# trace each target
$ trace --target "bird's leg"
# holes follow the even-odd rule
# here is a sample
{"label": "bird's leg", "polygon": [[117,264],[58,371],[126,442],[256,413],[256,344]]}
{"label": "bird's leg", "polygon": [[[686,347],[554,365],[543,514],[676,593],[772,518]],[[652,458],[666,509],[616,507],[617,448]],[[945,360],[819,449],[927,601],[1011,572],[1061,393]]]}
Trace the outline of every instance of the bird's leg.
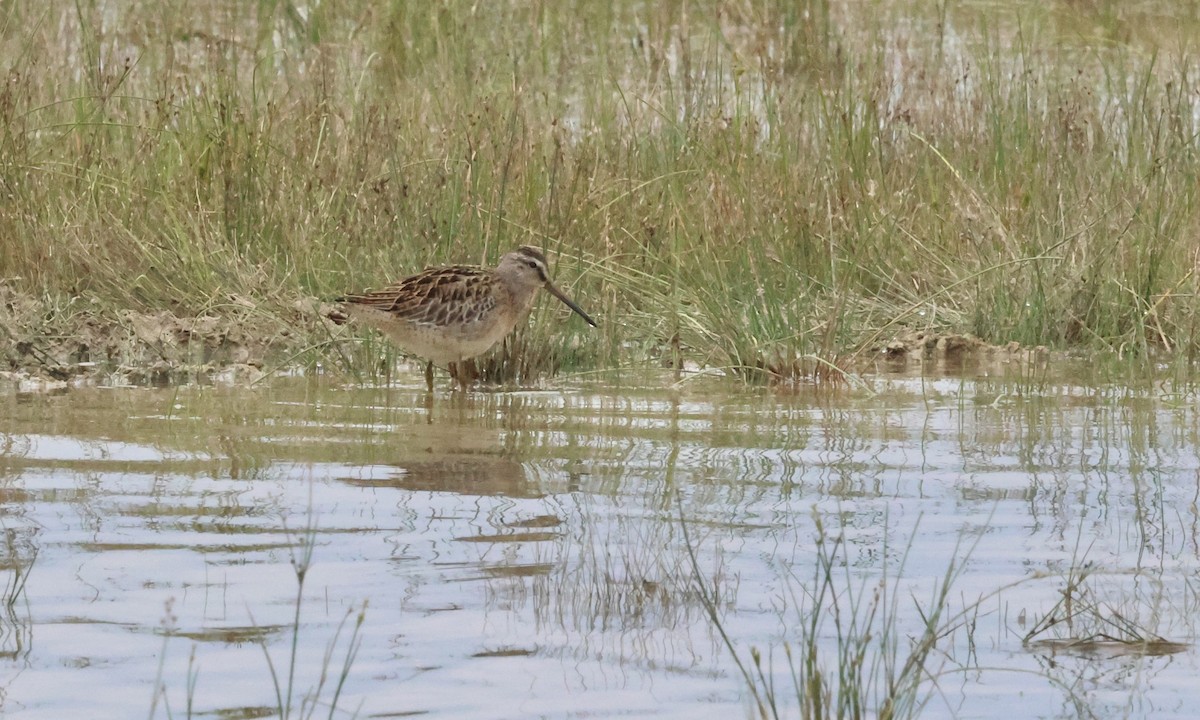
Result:
{"label": "bird's leg", "polygon": [[464,391],[468,390],[475,377],[476,372],[473,360],[468,360],[450,363],[449,368],[452,379],[456,381],[460,389]]}
{"label": "bird's leg", "polygon": [[427,361],[425,372],[425,377],[427,386],[427,390],[431,395],[434,389],[433,382],[433,365],[432,361]]}

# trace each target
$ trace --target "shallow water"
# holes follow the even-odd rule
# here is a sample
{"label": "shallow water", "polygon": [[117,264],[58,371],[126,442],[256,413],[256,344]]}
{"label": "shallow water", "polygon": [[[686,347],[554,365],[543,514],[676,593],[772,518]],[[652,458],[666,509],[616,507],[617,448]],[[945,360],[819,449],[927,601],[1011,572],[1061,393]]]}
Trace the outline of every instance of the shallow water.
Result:
{"label": "shallow water", "polygon": [[[818,537],[845,539],[836,570],[850,588],[894,591],[901,661],[934,589],[956,557],[968,557],[951,593],[951,610],[978,602],[970,627],[948,636],[928,665],[923,717],[1191,717],[1200,700],[1195,651],[1155,657],[1115,652],[1053,655],[1023,647],[1022,637],[1059,599],[1066,571],[1091,563],[1090,589],[1109,607],[1170,641],[1194,642],[1200,472],[1196,399],[1164,389],[976,379],[874,378],[870,389],[781,393],[702,378],[674,387],[658,376],[523,392],[439,394],[429,408],[416,376],[389,388],[347,387],[328,380],[286,378],[256,388],[91,389],[0,397],[0,514],[5,532],[0,584],[28,569],[28,581],[0,622],[0,711],[29,718],[169,716],[262,717],[272,716],[278,703],[264,644],[286,685],[305,526],[312,525],[312,564],[304,579],[294,673],[292,714],[329,668],[316,715],[327,717],[359,610],[367,606],[334,717],[722,717],[749,717],[749,692],[701,602],[683,530],[695,549],[698,575],[716,597],[719,620],[744,657],[752,646],[773,654],[784,706],[795,699],[784,671],[783,642],[798,643],[805,625],[798,606],[814,584]],[[819,646],[833,653],[837,632],[826,627]]]}

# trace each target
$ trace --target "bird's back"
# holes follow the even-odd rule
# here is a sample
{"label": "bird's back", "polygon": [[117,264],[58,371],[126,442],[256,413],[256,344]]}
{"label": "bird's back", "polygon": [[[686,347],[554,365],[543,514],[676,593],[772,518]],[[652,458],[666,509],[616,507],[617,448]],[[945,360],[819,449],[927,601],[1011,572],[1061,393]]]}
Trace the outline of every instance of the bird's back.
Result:
{"label": "bird's back", "polygon": [[496,283],[489,273],[481,268],[466,266],[450,266],[426,270],[380,290],[348,295],[342,299],[352,310],[365,308],[385,313],[398,320],[420,325],[439,328],[476,322],[490,314],[497,305]]}
{"label": "bird's back", "polygon": [[350,316],[384,333],[402,349],[440,364],[460,361],[484,353],[511,331],[523,315],[509,302],[505,302],[506,292],[492,272],[472,266],[450,266],[426,270],[384,289],[343,297],[344,306]]}

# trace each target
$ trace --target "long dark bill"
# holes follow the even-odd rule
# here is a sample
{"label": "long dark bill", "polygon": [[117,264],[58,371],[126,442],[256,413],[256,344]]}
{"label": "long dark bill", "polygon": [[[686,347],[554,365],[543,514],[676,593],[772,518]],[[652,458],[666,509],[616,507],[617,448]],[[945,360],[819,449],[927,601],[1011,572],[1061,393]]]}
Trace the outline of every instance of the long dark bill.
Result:
{"label": "long dark bill", "polygon": [[580,316],[589,324],[593,327],[598,327],[597,323],[573,301],[554,285],[548,281],[544,287],[549,292]]}

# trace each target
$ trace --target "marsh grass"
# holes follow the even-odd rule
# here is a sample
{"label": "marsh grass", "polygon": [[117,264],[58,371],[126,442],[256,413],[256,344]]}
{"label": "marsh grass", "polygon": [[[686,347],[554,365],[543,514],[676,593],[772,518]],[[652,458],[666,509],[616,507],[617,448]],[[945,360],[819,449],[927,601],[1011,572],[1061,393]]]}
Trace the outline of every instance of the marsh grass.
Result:
{"label": "marsh grass", "polygon": [[[274,634],[259,627],[250,611],[250,617],[254,632],[246,635],[247,639],[258,644],[262,650],[275,699],[275,708],[243,708],[248,712],[274,711],[272,716],[285,720],[296,718],[311,720],[320,712],[326,717],[356,717],[358,712],[339,707],[344,687],[361,646],[367,604],[348,608],[326,646],[321,658],[321,673],[306,690],[299,690],[296,672],[299,663],[305,581],[312,566],[317,534],[315,518],[310,512],[302,531],[294,536],[287,530],[293,542],[289,545],[290,559],[297,583],[291,623],[286,626],[290,632],[286,662],[277,663],[268,646],[268,640]],[[172,638],[180,635],[171,598],[166,602],[162,624],[163,643],[149,713],[151,720],[156,717],[160,702],[167,717],[174,717],[164,676],[168,646]],[[200,669],[194,644],[188,658],[183,718],[195,717]],[[342,653],[340,660],[334,657],[340,646]],[[343,637],[348,629],[349,634],[343,643]]]}
{"label": "marsh grass", "polygon": [[876,583],[853,578],[845,561],[843,537],[826,537],[823,520],[816,515],[815,561],[811,579],[789,577],[787,601],[795,611],[795,617],[786,621],[790,638],[764,651],[754,646],[745,651],[725,627],[717,598],[698,571],[696,549],[681,518],[689,555],[696,569],[693,582],[715,630],[732,657],[748,691],[755,718],[799,717],[814,720],[826,718],[919,718],[953,654],[949,647],[960,633],[971,634],[983,598],[954,609],[953,585],[963,571],[971,548],[960,548],[926,601],[910,596],[920,628],[910,632],[901,626],[904,565],[911,547],[905,549],[898,567],[886,567]]}
{"label": "marsh grass", "polygon": [[1164,598],[1156,598],[1151,602],[1137,601],[1126,596],[1116,602],[1106,599],[1092,577],[1096,568],[1087,563],[1072,568],[1064,578],[1059,600],[1049,611],[1039,617],[1023,638],[1024,645],[1034,652],[1065,653],[1094,658],[1108,658],[1124,656],[1151,656],[1175,654],[1189,649],[1192,645],[1163,638],[1154,627],[1160,623],[1158,608]]}
{"label": "marsh grass", "polygon": [[[379,286],[432,264],[491,261],[520,242],[541,245],[557,256],[556,276],[602,324],[596,332],[542,305],[528,331],[485,369],[495,379],[630,362],[692,360],[758,380],[812,371],[808,358],[866,357],[893,332],[916,329],[973,333],[988,341],[1089,349],[1108,354],[1193,359],[1200,348],[1194,44],[1197,19],[1181,9],[1170,25],[1119,34],[1106,4],[983,8],[899,1],[882,6],[835,2],[556,3],[240,2],[74,1],[7,5],[0,20],[0,283],[45,308],[30,319],[0,309],[1,322],[20,342],[50,327],[111,322],[121,311],[227,317],[235,306],[259,316],[257,356],[314,348],[310,362],[328,362],[319,317],[296,309],[298,300]],[[7,362],[47,365],[30,346]],[[40,349],[59,363],[71,362],[62,348]]]}
{"label": "marsh grass", "polygon": [[[1011,667],[979,667],[976,653],[977,633],[985,607],[1016,588],[1060,577],[1057,601],[1020,636],[1024,649],[1048,658],[1041,671],[1046,681],[1063,689],[1065,701],[1081,716],[1100,717],[1070,675],[1074,670],[1088,676],[1123,675],[1130,669],[1122,660],[1174,655],[1189,650],[1192,644],[1166,638],[1162,624],[1176,613],[1163,611],[1169,602],[1194,602],[1194,589],[1185,583],[1182,595],[1175,595],[1142,571],[1100,577],[1078,545],[1065,575],[1038,572],[970,597],[955,589],[982,534],[956,547],[952,559],[924,597],[911,589],[904,573],[913,545],[901,549],[898,562],[886,562],[878,575],[867,577],[847,563],[844,537],[826,530],[823,519],[814,513],[815,530],[813,571],[806,579],[782,570],[786,588],[779,600],[784,634],[767,648],[747,647],[733,635],[722,618],[730,600],[717,595],[717,587],[699,571],[697,541],[681,513],[679,523],[692,569],[692,588],[744,683],[754,718],[913,718],[922,716],[931,701],[946,690],[946,678],[961,673],[1028,671]],[[1068,666],[1061,656],[1078,658],[1079,666]],[[886,546],[880,555],[893,555]]]}
{"label": "marsh grass", "polygon": [[[299,698],[295,698],[297,657],[300,646],[301,611],[304,600],[305,579],[312,565],[317,529],[314,517],[310,514],[305,528],[297,543],[291,545],[291,562],[297,581],[297,591],[294,608],[287,666],[277,667],[267,647],[266,637],[261,637],[260,642],[266,660],[276,697],[276,709],[281,720],[293,718],[311,719],[323,704],[328,705],[328,717],[335,717],[338,713],[339,699],[362,642],[361,634],[366,612],[366,602],[359,609],[349,608],[326,647],[322,660],[320,675],[315,684]],[[340,664],[335,663],[333,655],[349,623],[351,628]],[[331,683],[330,697],[326,700],[322,696]],[[280,674],[281,669],[286,671],[286,681]]]}

